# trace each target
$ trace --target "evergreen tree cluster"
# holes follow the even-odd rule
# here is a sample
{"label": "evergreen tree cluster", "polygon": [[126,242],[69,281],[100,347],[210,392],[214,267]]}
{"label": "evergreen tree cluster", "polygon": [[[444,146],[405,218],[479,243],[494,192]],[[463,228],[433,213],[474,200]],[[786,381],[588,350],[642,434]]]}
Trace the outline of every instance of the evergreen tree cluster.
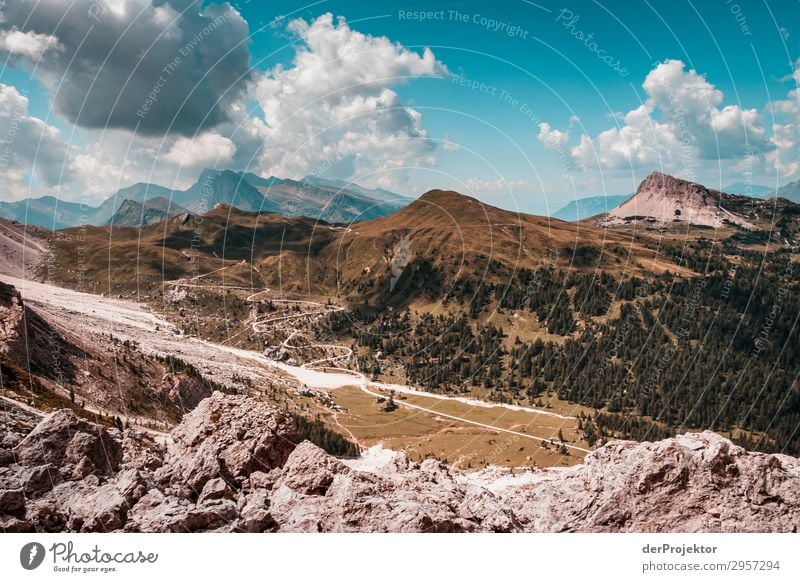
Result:
{"label": "evergreen tree cluster", "polygon": [[[617,277],[598,269],[564,271],[548,265],[533,271],[519,268],[503,284],[456,279],[443,299],[451,315],[419,315],[405,311],[335,314],[330,323],[332,331],[352,334],[358,344],[403,364],[408,382],[433,391],[465,392],[479,387],[487,390],[481,393],[498,401],[538,403],[545,394],[594,408],[597,414],[584,423],[584,433],[597,441],[612,436],[652,440],[684,430],[708,429],[730,433],[734,439],[760,450],[800,454],[800,344],[797,327],[800,310],[800,269],[789,246],[766,255],[738,247],[733,254],[729,241],[714,242],[701,238],[684,245],[664,246],[670,259],[695,271],[693,276],[666,273],[649,277]],[[503,330],[486,319],[490,309],[533,311],[549,333],[564,336],[562,340],[509,341]],[[598,257],[582,249],[578,260],[590,263]]]}
{"label": "evergreen tree cluster", "polygon": [[333,456],[350,458],[354,458],[360,456],[360,450],[358,446],[338,433],[328,428],[319,417],[313,419],[309,419],[304,416],[297,414],[293,414],[293,419],[299,436],[298,443],[307,440],[318,446]]}

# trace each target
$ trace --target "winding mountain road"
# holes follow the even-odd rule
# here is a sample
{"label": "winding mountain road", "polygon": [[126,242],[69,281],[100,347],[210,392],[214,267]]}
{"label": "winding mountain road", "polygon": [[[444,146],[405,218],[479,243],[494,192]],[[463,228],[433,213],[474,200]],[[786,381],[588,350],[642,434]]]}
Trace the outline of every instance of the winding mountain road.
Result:
{"label": "winding mountain road", "polygon": [[[372,382],[360,371],[322,365],[352,356],[352,349],[334,344],[311,344],[300,346],[289,343],[296,335],[292,334],[283,342],[287,348],[316,347],[344,350],[344,354],[332,356],[297,366],[271,360],[261,353],[182,336],[171,323],[133,302],[89,294],[3,275],[1,279],[17,287],[25,301],[46,313],[61,324],[76,329],[90,329],[96,333],[111,333],[121,339],[135,341],[146,353],[172,354],[185,360],[195,366],[204,374],[216,379],[244,375],[257,380],[275,380],[288,376],[309,387],[331,389],[353,386],[374,397],[386,396],[373,390],[395,391],[423,397],[456,402],[475,407],[494,408],[498,407],[569,420],[575,418],[539,409],[476,400],[430,393],[409,386]],[[551,442],[549,439],[480,422],[401,400],[396,400],[400,406],[493,431],[505,433],[540,442]],[[568,449],[588,453],[588,449],[563,443]]]}

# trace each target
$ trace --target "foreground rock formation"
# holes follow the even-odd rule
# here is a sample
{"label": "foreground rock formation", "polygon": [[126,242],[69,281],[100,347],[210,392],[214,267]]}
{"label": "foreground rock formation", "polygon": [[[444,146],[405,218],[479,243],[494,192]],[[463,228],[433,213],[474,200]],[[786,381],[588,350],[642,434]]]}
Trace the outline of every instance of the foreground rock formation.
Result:
{"label": "foreground rock formation", "polygon": [[788,456],[751,453],[710,432],[684,435],[656,443],[614,442],[587,456],[585,464],[566,469],[516,471],[495,469],[466,473],[456,472],[433,460],[413,464],[400,454],[389,455],[382,463],[338,460],[307,441],[298,444],[292,419],[281,411],[247,397],[216,393],[202,401],[173,431],[165,446],[143,433],[102,428],[61,409],[34,424],[31,413],[7,404],[0,442],[0,528],[4,531],[131,531],[164,532],[224,531],[252,532],[403,531],[415,532],[528,531],[797,531],[800,521],[800,460]]}

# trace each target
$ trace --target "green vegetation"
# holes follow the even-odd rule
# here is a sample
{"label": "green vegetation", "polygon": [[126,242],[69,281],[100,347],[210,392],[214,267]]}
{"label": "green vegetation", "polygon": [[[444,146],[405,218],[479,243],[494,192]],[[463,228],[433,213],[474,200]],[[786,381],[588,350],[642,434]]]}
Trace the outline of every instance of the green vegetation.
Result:
{"label": "green vegetation", "polygon": [[[666,252],[679,265],[701,270],[702,275],[689,277],[666,274],[649,278],[616,278],[606,272],[575,272],[543,267],[535,271],[520,269],[504,284],[457,281],[444,299],[451,314],[418,314],[409,310],[368,314],[356,311],[331,315],[329,330],[353,336],[362,348],[359,365],[377,375],[388,359],[402,364],[408,382],[436,392],[470,392],[475,390],[495,401],[541,404],[554,397],[593,408],[596,413],[581,420],[585,439],[594,443],[611,436],[653,441],[685,430],[710,429],[733,434],[733,439],[758,450],[800,454],[800,343],[794,340],[800,304],[794,254],[784,247],[766,257],[746,250],[730,257],[728,246],[701,238],[686,246],[666,246]],[[549,333],[566,336],[562,342],[512,339],[487,316],[503,309],[535,314]]]}
{"label": "green vegetation", "polygon": [[299,438],[298,443],[304,440],[308,440],[332,455],[339,457],[354,458],[359,456],[360,452],[359,446],[350,441],[338,433],[328,428],[318,416],[312,420],[298,414],[293,414],[294,422],[298,432]]}

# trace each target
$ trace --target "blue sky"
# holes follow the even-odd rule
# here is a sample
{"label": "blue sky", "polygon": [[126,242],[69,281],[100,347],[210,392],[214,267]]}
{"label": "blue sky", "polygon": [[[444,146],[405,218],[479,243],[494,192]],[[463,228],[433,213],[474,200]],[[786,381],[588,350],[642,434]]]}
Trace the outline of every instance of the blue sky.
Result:
{"label": "blue sky", "polygon": [[[115,4],[76,0],[69,11],[52,1],[50,9],[11,8],[0,26],[0,56],[3,60],[0,133],[17,126],[14,133],[38,144],[34,149],[14,139],[12,159],[4,170],[0,198],[11,199],[47,193],[90,202],[134,181],[153,181],[176,187],[187,186],[204,166],[228,167],[297,178],[316,172],[416,195],[434,187],[450,187],[504,207],[545,214],[578,197],[630,193],[649,171],[660,170],[716,186],[748,181],[775,186],[798,178],[800,11],[794,2],[472,2],[233,2],[231,12],[224,5],[177,0],[152,5],[149,0],[124,0]],[[185,53],[146,112],[142,110],[166,65]]]}

